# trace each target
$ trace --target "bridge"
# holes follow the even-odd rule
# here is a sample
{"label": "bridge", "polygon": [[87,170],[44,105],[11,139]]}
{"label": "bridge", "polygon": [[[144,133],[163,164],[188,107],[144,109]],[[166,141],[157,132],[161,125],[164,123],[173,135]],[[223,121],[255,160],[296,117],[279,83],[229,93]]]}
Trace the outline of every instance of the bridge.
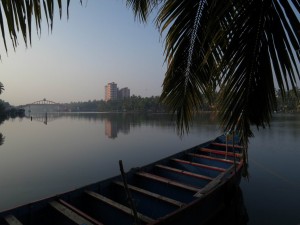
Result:
{"label": "bridge", "polygon": [[45,97],[44,99],[36,101],[35,102],[24,105],[20,105],[19,107],[24,107],[34,105],[60,105],[60,103],[57,103],[53,101],[49,100],[48,101]]}
{"label": "bridge", "polygon": [[58,112],[60,111],[60,107],[62,104],[54,102],[55,101],[48,100],[45,98],[41,100],[40,100],[24,105],[20,105],[19,108],[24,108],[26,113],[33,113],[50,112]]}

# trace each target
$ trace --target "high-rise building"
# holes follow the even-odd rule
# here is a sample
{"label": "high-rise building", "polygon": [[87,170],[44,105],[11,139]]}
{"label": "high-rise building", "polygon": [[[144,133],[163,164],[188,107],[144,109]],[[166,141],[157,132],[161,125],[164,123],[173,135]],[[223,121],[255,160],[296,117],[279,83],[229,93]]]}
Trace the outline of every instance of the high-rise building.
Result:
{"label": "high-rise building", "polygon": [[108,83],[105,87],[105,101],[113,100],[117,100],[118,98],[118,88],[116,83],[112,82],[113,83]]}
{"label": "high-rise building", "polygon": [[116,83],[112,82],[110,83],[108,83],[105,87],[105,101],[114,100],[119,100],[117,99],[123,100],[121,99],[129,98],[130,96],[130,89],[128,87],[122,88],[119,90]]}
{"label": "high-rise building", "polygon": [[130,96],[130,89],[127,87],[123,88],[118,91],[118,99],[123,99],[131,97]]}

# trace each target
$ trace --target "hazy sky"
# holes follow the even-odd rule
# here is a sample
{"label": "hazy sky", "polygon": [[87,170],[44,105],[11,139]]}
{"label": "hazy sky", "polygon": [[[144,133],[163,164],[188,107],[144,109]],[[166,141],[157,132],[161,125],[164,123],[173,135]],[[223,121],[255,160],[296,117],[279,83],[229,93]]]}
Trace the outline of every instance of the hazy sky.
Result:
{"label": "hazy sky", "polygon": [[[81,6],[78,0],[72,0],[70,6],[70,16],[68,21],[66,17],[66,10],[64,10],[62,21],[57,14],[52,34],[48,32],[47,27],[43,25],[41,39],[37,37],[36,32],[33,33],[32,47],[25,48],[21,35],[19,39],[20,44],[15,53],[11,45],[6,55],[1,38],[0,47],[2,59],[0,63],[0,80],[3,84],[5,89],[0,98],[14,105],[27,104],[44,98],[61,103],[76,101],[99,100],[104,98],[104,86],[110,82],[116,82],[119,88],[130,87],[131,94],[140,95],[144,97],[160,94],[165,71],[162,38],[151,20],[146,25],[134,20],[133,12],[126,7],[125,1],[119,0],[89,0]],[[7,42],[11,41],[7,35]]]}

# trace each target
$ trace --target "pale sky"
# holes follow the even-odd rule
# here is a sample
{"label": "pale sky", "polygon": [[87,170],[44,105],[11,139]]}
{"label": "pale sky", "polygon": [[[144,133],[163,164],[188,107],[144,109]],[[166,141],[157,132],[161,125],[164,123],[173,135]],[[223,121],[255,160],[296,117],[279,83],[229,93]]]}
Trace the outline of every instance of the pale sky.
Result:
{"label": "pale sky", "polygon": [[[20,105],[30,103],[45,98],[60,103],[75,101],[99,100],[104,98],[104,86],[111,81],[117,83],[119,88],[126,87],[130,88],[132,94],[144,97],[155,95],[160,95],[166,67],[164,63],[163,46],[163,40],[151,19],[146,25],[134,20],[133,12],[126,7],[125,1],[119,0],[90,0],[80,5],[79,0],[72,0],[70,6],[70,16],[68,21],[66,17],[66,10],[64,10],[62,21],[57,14],[52,33],[48,33],[47,27],[43,25],[41,39],[37,37],[36,32],[33,32],[32,47],[25,48],[22,36],[19,37],[19,45],[15,52],[10,45],[6,55],[1,38],[0,47],[2,62],[0,62],[0,81],[4,85],[5,91],[1,94],[0,99],[7,101],[12,105]],[[7,42],[11,41],[7,35]]]}

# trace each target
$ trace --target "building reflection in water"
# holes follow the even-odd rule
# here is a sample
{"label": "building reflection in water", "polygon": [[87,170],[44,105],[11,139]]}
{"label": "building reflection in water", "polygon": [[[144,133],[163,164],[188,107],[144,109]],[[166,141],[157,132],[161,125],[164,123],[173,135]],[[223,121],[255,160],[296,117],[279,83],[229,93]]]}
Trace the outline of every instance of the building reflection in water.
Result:
{"label": "building reflection in water", "polygon": [[105,135],[109,138],[113,138],[111,139],[117,138],[118,133],[121,132],[124,134],[128,134],[130,131],[130,123],[123,122],[118,120],[112,120],[109,118],[105,118],[104,122],[105,126]]}

